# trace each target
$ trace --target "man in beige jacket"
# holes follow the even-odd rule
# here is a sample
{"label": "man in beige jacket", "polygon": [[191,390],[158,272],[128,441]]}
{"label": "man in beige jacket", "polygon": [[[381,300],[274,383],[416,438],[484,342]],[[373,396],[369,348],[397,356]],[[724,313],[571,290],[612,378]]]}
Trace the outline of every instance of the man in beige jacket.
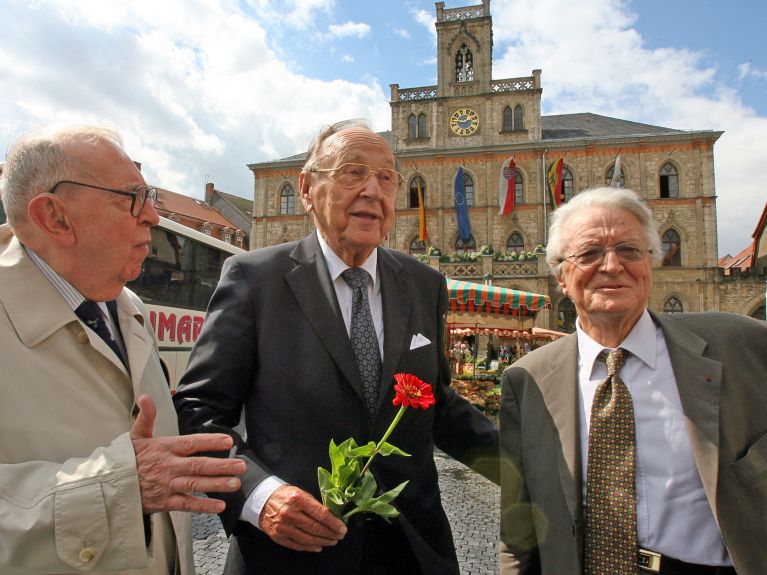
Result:
{"label": "man in beige jacket", "polygon": [[8,156],[0,182],[0,194],[10,223],[0,226],[0,391],[3,407],[0,419],[0,573],[7,575],[87,572],[153,575],[194,572],[189,514],[179,511],[222,512],[224,502],[194,496],[193,492],[225,492],[238,490],[245,465],[240,460],[194,456],[197,452],[228,450],[233,441],[223,433],[178,437],[176,419],[152,335],[137,297],[123,286],[138,275],[149,249],[150,227],[157,223],[156,190],[146,185],[138,169],[121,148],[119,134],[93,125],[38,130],[22,137]]}

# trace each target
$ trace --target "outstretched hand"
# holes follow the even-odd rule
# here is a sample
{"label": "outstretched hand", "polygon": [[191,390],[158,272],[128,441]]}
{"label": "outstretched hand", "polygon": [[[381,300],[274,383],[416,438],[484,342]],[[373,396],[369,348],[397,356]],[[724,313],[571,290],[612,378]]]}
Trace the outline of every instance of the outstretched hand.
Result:
{"label": "outstretched hand", "polygon": [[156,408],[150,396],[141,395],[136,402],[140,410],[130,432],[136,459],[144,514],[168,511],[184,511],[210,513],[221,513],[226,506],[223,501],[193,495],[197,492],[233,492],[238,490],[241,484],[238,475],[242,475],[246,469],[245,461],[235,459],[195,456],[197,452],[228,451],[233,445],[233,439],[225,434],[201,434],[153,438],[153,430]]}

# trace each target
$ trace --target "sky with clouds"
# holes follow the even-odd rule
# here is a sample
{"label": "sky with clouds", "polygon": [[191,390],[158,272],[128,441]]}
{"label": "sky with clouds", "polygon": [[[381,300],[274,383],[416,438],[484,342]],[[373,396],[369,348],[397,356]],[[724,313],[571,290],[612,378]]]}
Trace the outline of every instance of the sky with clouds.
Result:
{"label": "sky with clouds", "polygon": [[[121,128],[129,155],[141,162],[147,181],[200,199],[208,180],[223,192],[252,197],[253,177],[245,165],[301,153],[321,125],[348,117],[367,117],[378,131],[390,129],[389,83],[404,88],[436,84],[435,2],[424,0],[107,0],[0,0],[0,158],[12,142],[27,129],[51,122],[107,120]],[[759,143],[767,141],[767,42],[761,28],[767,20],[767,4],[761,0],[743,0],[735,7],[726,0],[492,0],[494,79],[530,75],[532,69],[542,68],[543,114],[590,112],[678,129],[725,131],[715,147],[720,255],[736,253],[748,245],[767,195],[756,177],[767,154]],[[478,3],[470,1],[446,1],[447,8]]]}

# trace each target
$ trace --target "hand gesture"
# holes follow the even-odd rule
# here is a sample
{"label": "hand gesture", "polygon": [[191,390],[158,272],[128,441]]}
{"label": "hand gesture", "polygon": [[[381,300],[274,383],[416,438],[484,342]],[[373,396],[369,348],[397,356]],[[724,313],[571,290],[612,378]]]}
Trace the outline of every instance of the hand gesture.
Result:
{"label": "hand gesture", "polygon": [[130,431],[135,453],[143,510],[145,514],[168,511],[186,511],[210,513],[221,513],[225,507],[224,501],[192,495],[196,492],[234,492],[240,488],[240,481],[236,476],[244,473],[246,469],[245,461],[237,459],[192,456],[196,453],[207,451],[228,451],[233,445],[233,439],[225,434],[202,434],[153,438],[152,432],[156,413],[155,404],[149,396],[141,395],[137,401],[140,411]]}

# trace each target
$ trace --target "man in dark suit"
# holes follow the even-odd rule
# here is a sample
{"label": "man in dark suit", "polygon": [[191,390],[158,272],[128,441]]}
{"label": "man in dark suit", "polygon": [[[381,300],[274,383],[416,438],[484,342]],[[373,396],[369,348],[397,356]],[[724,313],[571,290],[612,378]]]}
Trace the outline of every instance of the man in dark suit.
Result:
{"label": "man in dark suit", "polygon": [[[236,443],[231,455],[245,460],[248,466],[239,494],[222,496],[228,505],[221,517],[226,531],[233,534],[225,573],[335,573],[458,574],[458,568],[450,527],[440,501],[433,451],[435,446],[497,480],[497,431],[492,423],[450,388],[450,369],[444,351],[447,293],[444,277],[406,254],[380,247],[392,224],[396,195],[402,183],[388,142],[357,121],[326,127],[312,143],[298,184],[305,209],[314,214],[317,230],[303,240],[259,250],[229,259],[210,304],[206,321],[175,399],[182,431],[217,430],[232,434]],[[412,456],[377,457],[371,468],[381,490],[389,490],[405,480],[411,481],[394,502],[401,515],[390,524],[372,515],[346,526],[318,502],[317,467],[329,467],[328,443],[353,437],[359,445],[380,439],[395,416],[393,374],[408,372],[432,385],[437,402],[432,409],[408,412],[388,440]],[[376,367],[373,387],[365,389],[355,353],[355,293],[346,279],[348,269],[364,270],[365,307],[369,314]],[[232,431],[244,407],[247,441]]]}
{"label": "man in dark suit", "polygon": [[[501,525],[501,574],[626,574],[630,573],[763,575],[767,563],[767,523],[763,517],[767,504],[767,324],[750,318],[722,313],[655,315],[647,310],[651,279],[651,257],[661,257],[659,235],[650,211],[631,190],[603,188],[581,192],[553,214],[546,258],[564,293],[574,301],[578,314],[576,333],[534,351],[507,369],[502,379],[501,442],[502,470]],[[606,364],[599,358],[608,351]]]}

